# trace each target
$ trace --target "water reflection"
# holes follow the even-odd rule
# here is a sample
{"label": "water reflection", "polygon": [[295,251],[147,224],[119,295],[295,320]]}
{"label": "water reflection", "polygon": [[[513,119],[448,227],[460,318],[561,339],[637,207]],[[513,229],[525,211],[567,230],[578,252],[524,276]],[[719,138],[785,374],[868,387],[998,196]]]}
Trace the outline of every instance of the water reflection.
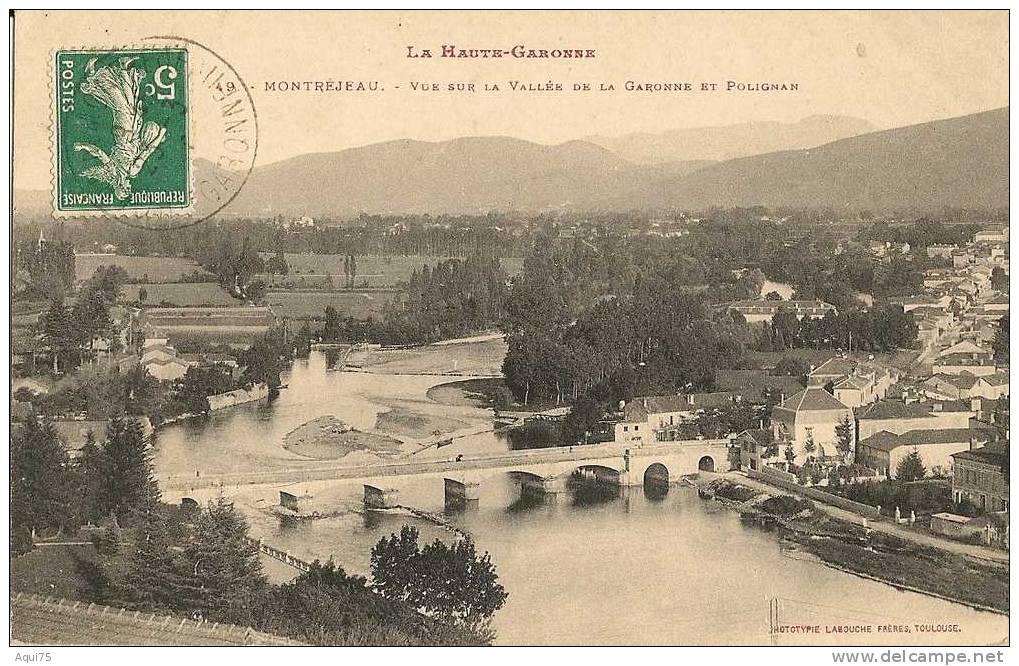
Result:
{"label": "water reflection", "polygon": [[339,350],[334,348],[328,348],[324,350],[326,365],[327,370],[334,370],[341,366],[341,363],[343,356]]}
{"label": "water reflection", "polygon": [[[787,623],[837,623],[865,608],[877,621],[951,623],[961,626],[958,634],[872,634],[866,640],[889,644],[987,644],[1008,638],[1007,618],[909,592],[840,572],[796,553],[784,552],[778,539],[715,502],[700,500],[692,488],[654,483],[619,490],[606,484],[568,488],[551,504],[541,495],[521,492],[519,480],[500,470],[477,475],[479,498],[477,509],[448,513],[449,520],[473,535],[480,551],[488,551],[510,596],[506,606],[494,618],[499,644],[747,644],[768,645],[774,640],[768,633],[768,600],[782,597]],[[273,404],[227,411],[202,422],[176,424],[160,432],[156,464],[161,473],[214,468],[241,470],[308,464],[279,445],[286,432],[315,416],[333,414],[359,428],[370,429],[389,400],[424,406],[424,394],[435,378],[378,376],[365,373],[327,372],[324,354],[314,354],[307,364],[295,364],[287,388]],[[369,575],[371,547],[408,523],[420,529],[422,542],[454,538],[448,529],[412,516],[362,511],[363,487],[360,481],[322,481],[288,486],[242,486],[225,490],[249,519],[253,534],[304,559],[333,560],[351,574]],[[385,483],[398,489],[401,504],[434,513],[445,510],[444,474],[388,478]],[[302,511],[318,511],[331,517],[285,528],[266,507],[276,505],[281,488],[302,496]],[[490,433],[455,443],[458,447],[507,447]],[[819,644],[854,643],[859,636],[820,635]],[[482,409],[448,407],[460,418],[490,415]],[[218,489],[190,492],[200,503],[216,496]],[[802,644],[805,638],[785,636],[774,639],[778,644]],[[805,605],[822,599],[828,608]]]}
{"label": "water reflection", "polygon": [[505,511],[510,514],[523,513],[545,508],[554,502],[539,493],[521,492],[519,496],[506,507]]}
{"label": "water reflection", "polygon": [[618,485],[583,481],[577,481],[570,484],[573,499],[572,506],[580,508],[594,506],[614,501],[620,498],[622,491]]}

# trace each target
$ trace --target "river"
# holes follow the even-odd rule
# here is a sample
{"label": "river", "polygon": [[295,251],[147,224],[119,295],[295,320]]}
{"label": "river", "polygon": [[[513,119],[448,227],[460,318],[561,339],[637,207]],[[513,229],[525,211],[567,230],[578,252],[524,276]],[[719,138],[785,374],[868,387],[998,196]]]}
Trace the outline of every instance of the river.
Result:
{"label": "river", "polygon": [[[664,497],[649,497],[639,488],[592,497],[587,492],[571,491],[551,505],[520,502],[519,491],[507,474],[492,471],[481,477],[479,507],[453,517],[459,526],[473,534],[480,549],[489,551],[510,597],[494,620],[498,644],[729,644],[984,644],[1007,638],[1007,618],[881,584],[831,569],[801,553],[784,551],[776,535],[742,524],[737,515],[712,502],[702,501],[692,489],[674,485]],[[488,431],[492,413],[474,405],[439,405],[426,396],[427,389],[449,378],[423,375],[328,371],[322,354],[297,363],[285,379],[289,385],[273,404],[234,407],[209,419],[170,425],[157,432],[154,461],[159,478],[199,473],[253,471],[319,464],[283,450],[283,435],[314,417],[333,414],[362,430],[375,428],[379,414],[392,410],[402,416],[387,423],[387,432],[403,441],[406,456],[448,457],[463,452],[506,450],[506,441]],[[286,486],[245,486],[223,490],[248,517],[253,534],[306,559],[333,559],[349,571],[368,574],[370,546],[408,522],[420,528],[424,540],[450,537],[443,528],[413,517],[361,512],[361,481],[300,482]],[[383,485],[398,489],[400,503],[429,511],[443,511],[443,474],[425,474],[413,477],[389,477]],[[270,511],[282,489],[300,496],[303,510],[319,510],[337,515],[295,527],[281,527]],[[780,625],[816,627],[820,633],[769,635],[769,603],[778,598]],[[439,420],[454,433],[468,435],[437,451],[430,443],[450,435],[427,430]],[[267,562],[266,571],[277,581],[295,574],[281,564]],[[464,368],[471,355],[452,346],[447,353]],[[951,630],[932,634],[915,631],[918,624],[943,625]],[[912,632],[878,630],[892,625],[914,627]],[[828,633],[839,628],[859,631],[863,626],[873,633]],[[190,493],[198,499],[211,498],[216,490]]]}

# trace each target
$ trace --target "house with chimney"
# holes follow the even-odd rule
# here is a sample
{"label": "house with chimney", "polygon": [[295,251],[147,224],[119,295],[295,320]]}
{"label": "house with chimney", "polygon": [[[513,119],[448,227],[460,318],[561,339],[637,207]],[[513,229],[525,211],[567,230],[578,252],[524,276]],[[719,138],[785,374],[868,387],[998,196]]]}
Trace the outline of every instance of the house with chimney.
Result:
{"label": "house with chimney", "polygon": [[959,375],[949,375],[939,374],[931,376],[921,384],[921,390],[923,394],[933,399],[954,400],[981,398],[995,400],[1009,394],[1009,373],[1005,371],[990,375],[979,376],[968,373],[963,373]]}
{"label": "house with chimney", "polygon": [[[794,462],[801,463],[809,456],[820,457],[836,454],[837,433],[835,428],[846,419],[853,423],[854,417],[853,410],[822,388],[814,386],[809,387],[792,396],[773,408],[771,417],[775,438],[791,445],[795,456]],[[815,448],[814,452],[806,451],[809,441]]]}
{"label": "house with chimney", "polygon": [[623,406],[621,420],[614,425],[614,441],[622,443],[626,443],[637,446],[658,441],[677,441],[690,438],[696,434],[696,430],[690,424],[699,416],[708,412],[725,408],[736,402],[739,397],[729,392],[715,392],[652,396],[635,398]]}
{"label": "house with chimney", "polygon": [[938,358],[956,355],[957,354],[988,360],[992,358],[993,353],[990,347],[981,344],[971,339],[963,339],[938,352]]}
{"label": "house with chimney", "polygon": [[176,348],[168,344],[167,338],[149,338],[144,341],[139,364],[148,374],[160,381],[172,381],[184,377],[190,367],[210,367],[216,365],[221,365],[227,368],[235,380],[240,376],[241,369],[236,359],[232,355],[217,353],[191,354],[181,354],[177,352]]}
{"label": "house with chimney", "polygon": [[857,440],[861,441],[880,431],[885,431],[895,434],[901,434],[913,430],[930,430],[968,428],[970,421],[976,414],[969,401],[949,400],[924,400],[904,394],[901,398],[887,398],[856,410]]}
{"label": "house with chimney", "polygon": [[933,361],[931,369],[932,374],[946,374],[957,375],[965,373],[980,376],[995,374],[999,371],[993,360],[987,358],[982,354],[952,354],[944,356],[940,356]]}
{"label": "house with chimney", "polygon": [[1009,230],[1008,226],[995,225],[987,227],[976,233],[973,239],[975,243],[984,242],[999,242],[1004,243],[1008,242],[1009,236]]}
{"label": "house with chimney", "polygon": [[824,388],[832,393],[839,402],[851,408],[856,408],[884,398],[899,379],[899,372],[868,361],[862,362],[853,360],[845,356],[835,356],[810,371],[807,378],[808,386]]}
{"label": "house with chimney", "polygon": [[857,461],[876,471],[880,475],[895,479],[899,463],[912,453],[918,453],[928,475],[937,473],[952,475],[954,455],[981,446],[991,439],[988,430],[967,427],[930,430],[926,429],[910,430],[900,434],[882,430],[860,440],[857,444]]}
{"label": "house with chimney", "polygon": [[761,427],[762,428],[748,429],[737,434],[734,444],[740,449],[740,469],[759,471],[766,466],[783,466],[786,462],[782,448],[785,444],[777,439],[773,429]]}
{"label": "house with chimney", "polygon": [[948,295],[940,294],[921,294],[919,295],[914,295],[895,297],[888,299],[890,303],[901,306],[904,312],[908,313],[918,308],[935,308],[947,312],[953,300]]}
{"label": "house with chimney", "polygon": [[966,501],[981,510],[990,512],[1001,511],[1009,511],[1009,454],[1007,445],[1000,442],[991,442],[983,446],[972,448],[952,454],[954,472],[952,478],[952,487],[953,499],[957,504]]}
{"label": "house with chimney", "polygon": [[837,313],[835,306],[821,301],[796,300],[784,301],[771,301],[763,299],[746,300],[734,301],[727,306],[728,312],[737,312],[743,316],[747,323],[770,323],[781,310],[792,312],[798,320],[818,318],[822,318],[829,313]]}

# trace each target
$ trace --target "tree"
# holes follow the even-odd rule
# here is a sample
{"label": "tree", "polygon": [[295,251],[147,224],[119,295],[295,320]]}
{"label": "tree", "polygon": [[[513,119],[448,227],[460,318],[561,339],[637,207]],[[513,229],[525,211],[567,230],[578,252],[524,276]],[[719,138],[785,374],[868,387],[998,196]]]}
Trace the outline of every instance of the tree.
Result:
{"label": "tree", "polygon": [[770,291],[764,296],[765,300],[772,301],[780,301],[784,300],[780,294],[776,291]]}
{"label": "tree", "polygon": [[847,415],[840,423],[835,426],[836,442],[836,449],[844,461],[848,460],[849,455],[853,452],[855,433],[855,428],[852,420]]}
{"label": "tree", "polygon": [[83,290],[74,306],[72,313],[72,320],[78,339],[78,343],[86,345],[91,352],[95,338],[111,338],[113,325],[106,299],[101,290],[96,289],[92,290]]}
{"label": "tree", "polygon": [[268,285],[261,279],[251,280],[245,288],[245,295],[249,300],[257,303],[262,301],[265,297],[268,291]]}
{"label": "tree", "polygon": [[896,480],[903,482],[909,482],[925,478],[927,471],[920,456],[918,451],[914,450],[900,461],[896,469]]}
{"label": "tree", "polygon": [[176,381],[174,385],[174,391],[176,400],[182,413],[191,414],[201,414],[209,411],[208,396],[215,395],[229,391],[234,388],[233,381],[230,372],[225,366],[218,365],[207,367],[190,367],[182,378]]}
{"label": "tree", "polygon": [[55,373],[72,369],[77,365],[77,353],[80,337],[75,325],[75,321],[70,310],[63,304],[62,300],[55,300],[41,317],[40,324],[45,342],[50,348],[53,358],[53,369]]}
{"label": "tree", "polygon": [[817,449],[817,447],[812,433],[808,433],[808,434],[803,444],[803,448],[809,459],[812,455]]}
{"label": "tree", "polygon": [[189,609],[196,609],[206,617],[215,617],[234,622],[247,622],[247,615],[252,604],[266,584],[258,556],[258,547],[247,539],[247,524],[232,503],[221,496],[208,504],[194,519],[182,554],[193,573],[192,587],[197,589],[197,598],[189,605]]}
{"label": "tree", "polygon": [[504,604],[508,594],[498,582],[498,576],[487,552],[479,556],[471,538],[459,538],[452,546],[439,539],[419,550],[417,529],[404,525],[400,534],[381,539],[372,551],[371,567],[374,587],[385,597],[405,601],[436,618],[483,632],[490,617]]}
{"label": "tree", "polygon": [[469,537],[458,539],[451,545],[437,539],[423,548],[418,558],[416,569],[419,574],[415,592],[411,597],[411,603],[423,609],[426,613],[452,624],[460,624],[472,629],[481,629],[492,615],[503,606],[508,595],[502,585],[498,583],[498,576],[487,552],[478,556],[473,540]]}
{"label": "tree", "polygon": [[277,388],[281,385],[280,374],[282,369],[281,358],[285,353],[282,347],[282,340],[277,331],[270,330],[262,337],[256,340],[248,349],[241,353],[238,359],[239,364],[244,367],[242,382],[246,384],[264,383],[271,389]]}
{"label": "tree", "polygon": [[99,266],[82,289],[87,292],[96,292],[102,295],[106,302],[113,303],[119,298],[122,285],[129,281],[129,277],[125,269],[117,264],[109,266]]}
{"label": "tree", "polygon": [[108,475],[105,494],[109,501],[109,508],[122,524],[140,514],[149,511],[158,498],[158,489],[153,476],[152,465],[147,442],[138,420],[118,418],[110,421],[107,430],[107,437],[104,449],[108,464]]}
{"label": "tree", "polygon": [[774,369],[774,374],[780,376],[789,376],[803,378],[810,370],[809,365],[804,361],[793,356],[785,356],[779,360]]}
{"label": "tree", "polygon": [[341,328],[339,315],[336,309],[331,304],[325,308],[325,321],[323,333],[324,340],[335,340],[341,337]]}
{"label": "tree", "polygon": [[828,488],[837,488],[841,486],[844,467],[840,465],[829,467],[827,478],[828,480]]}
{"label": "tree", "polygon": [[266,265],[267,271],[272,274],[287,275],[290,269],[282,250],[278,249],[274,256],[269,259]]}
{"label": "tree", "polygon": [[220,497],[192,516],[179,513],[164,515],[155,509],[146,513],[135,540],[135,547],[125,586],[130,597],[139,604],[199,613],[204,617],[221,622],[250,623],[250,614],[267,582],[262,574],[256,545],[247,539],[247,524],[232,504]]}
{"label": "tree", "polygon": [[182,526],[151,510],[145,514],[134,538],[130,566],[124,580],[124,592],[131,602],[149,607],[189,610],[188,606],[192,603],[197,595],[192,581],[193,567],[189,572],[189,564],[183,556],[179,542],[183,537]]}
{"label": "tree", "polygon": [[1010,352],[1009,333],[1010,326],[1009,317],[1007,313],[999,320],[992,345],[995,362],[1000,365],[1008,365]]}
{"label": "tree", "polygon": [[39,529],[73,527],[76,519],[75,478],[64,447],[50,423],[40,423],[32,419],[25,423],[22,430],[11,437],[10,458],[10,517],[12,531],[22,530],[33,535]]}
{"label": "tree", "polygon": [[96,523],[109,515],[111,507],[111,499],[107,494],[107,480],[109,476],[109,461],[103,448],[97,443],[93,432],[89,431],[86,436],[86,442],[77,461],[78,474],[81,485],[80,494],[82,505],[83,519]]}
{"label": "tree", "polygon": [[373,587],[385,597],[405,601],[409,598],[415,574],[413,564],[415,559],[419,554],[418,529],[404,524],[399,535],[393,534],[389,537],[383,537],[371,550],[371,567]]}
{"label": "tree", "polygon": [[1008,293],[1009,289],[1009,275],[999,266],[994,266],[990,276],[991,287],[996,291],[1004,293]]}

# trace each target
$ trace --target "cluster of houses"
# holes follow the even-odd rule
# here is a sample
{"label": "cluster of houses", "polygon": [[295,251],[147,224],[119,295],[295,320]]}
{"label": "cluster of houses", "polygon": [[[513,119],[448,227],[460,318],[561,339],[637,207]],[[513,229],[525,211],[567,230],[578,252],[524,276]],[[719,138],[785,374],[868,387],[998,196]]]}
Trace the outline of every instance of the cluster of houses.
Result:
{"label": "cluster of houses", "polygon": [[139,364],[150,376],[160,381],[171,381],[182,378],[191,367],[211,367],[217,365],[229,368],[234,379],[239,378],[240,370],[236,358],[228,354],[216,353],[194,354],[179,354],[166,338],[148,338],[143,341]]}
{"label": "cluster of houses", "polygon": [[[1000,317],[1008,315],[1008,297],[992,289],[990,276],[995,268],[1008,271],[1008,230],[995,227],[980,232],[966,247],[931,246],[927,251],[952,261],[952,267],[927,272],[924,293],[897,300],[904,310],[916,318],[921,334],[922,350],[916,366],[908,372],[846,355],[835,356],[809,371],[804,387],[786,377],[766,377],[782,395],[779,402],[735,384],[724,392],[638,398],[623,406],[619,422],[615,426],[615,440],[636,446],[649,442],[687,439],[697,435],[692,426],[702,415],[739,401],[772,406],[758,428],[731,434],[743,470],[790,470],[809,463],[821,466],[847,465],[876,478],[896,478],[901,461],[915,452],[928,475],[952,478],[953,499],[990,513],[1009,510],[1007,424],[1009,381],[1008,364],[995,359],[992,344]],[[833,306],[817,302],[772,302],[757,300],[729,304],[749,321],[770,321],[780,307],[794,307],[798,318],[822,316]],[[909,248],[882,244],[881,253],[907,253]]]}

